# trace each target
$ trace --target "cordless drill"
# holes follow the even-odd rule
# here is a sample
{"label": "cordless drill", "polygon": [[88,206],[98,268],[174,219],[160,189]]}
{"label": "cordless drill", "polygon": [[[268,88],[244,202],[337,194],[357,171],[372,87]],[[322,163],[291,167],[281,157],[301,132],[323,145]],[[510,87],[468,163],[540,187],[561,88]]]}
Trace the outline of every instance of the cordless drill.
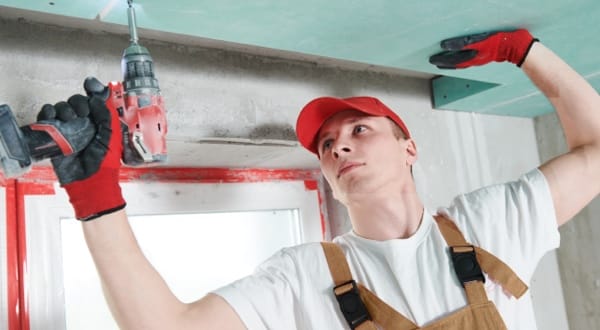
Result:
{"label": "cordless drill", "polygon": [[[123,149],[122,160],[124,164],[131,166],[149,166],[165,163],[167,159],[166,146],[166,137],[167,129],[165,108],[157,80],[154,75],[152,58],[146,48],[138,44],[135,14],[132,1],[128,0],[128,20],[131,44],[123,52],[122,62],[123,82],[110,82],[100,97],[104,97],[106,106],[114,113],[118,113],[122,122],[123,136]],[[45,120],[19,127],[8,105],[0,105],[0,164],[5,178],[17,177],[29,171],[33,162],[60,155],[67,155],[83,150],[95,135],[95,127],[88,118],[78,118],[66,124],[57,120]]]}

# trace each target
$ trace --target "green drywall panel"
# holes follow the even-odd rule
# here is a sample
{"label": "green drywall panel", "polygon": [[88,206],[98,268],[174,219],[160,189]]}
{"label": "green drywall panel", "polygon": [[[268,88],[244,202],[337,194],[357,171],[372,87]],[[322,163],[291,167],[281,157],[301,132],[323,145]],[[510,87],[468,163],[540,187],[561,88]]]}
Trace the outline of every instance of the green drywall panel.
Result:
{"label": "green drywall panel", "polygon": [[[463,70],[439,70],[428,63],[428,57],[439,50],[439,42],[445,38],[491,30],[525,27],[585,76],[592,77],[600,73],[598,30],[597,23],[600,16],[600,0],[505,0],[501,1],[389,0],[307,0],[303,1],[275,0],[243,1],[239,0],[211,1],[185,0],[172,1],[152,0],[134,1],[139,28],[169,32],[237,43],[353,61],[435,75],[441,75],[499,85],[472,95],[454,95],[455,102],[445,105],[445,109],[509,115],[534,116],[552,111],[548,103],[538,101],[542,96],[531,96],[532,90],[525,77],[517,67],[504,63]],[[29,0],[0,0],[0,6],[4,6],[89,19],[100,19],[110,23],[127,24],[127,0],[99,1],[79,0],[44,2]],[[600,82],[593,80],[594,87],[600,90]]]}
{"label": "green drywall panel", "polygon": [[[111,1],[109,0],[57,0],[52,1],[18,0],[0,0],[0,6],[11,7],[34,11],[59,15],[75,17],[87,19],[93,19],[108,6]],[[122,0],[125,4],[127,0]]]}

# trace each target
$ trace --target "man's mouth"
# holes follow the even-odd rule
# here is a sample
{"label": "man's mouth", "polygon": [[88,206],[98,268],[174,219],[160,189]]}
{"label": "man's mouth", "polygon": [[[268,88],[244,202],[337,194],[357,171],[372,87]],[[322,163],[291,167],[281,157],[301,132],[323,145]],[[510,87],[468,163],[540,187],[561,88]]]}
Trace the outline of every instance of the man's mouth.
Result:
{"label": "man's mouth", "polygon": [[339,169],[337,174],[337,178],[339,178],[344,174],[352,170],[357,167],[365,165],[364,163],[348,162],[343,164],[342,165]]}

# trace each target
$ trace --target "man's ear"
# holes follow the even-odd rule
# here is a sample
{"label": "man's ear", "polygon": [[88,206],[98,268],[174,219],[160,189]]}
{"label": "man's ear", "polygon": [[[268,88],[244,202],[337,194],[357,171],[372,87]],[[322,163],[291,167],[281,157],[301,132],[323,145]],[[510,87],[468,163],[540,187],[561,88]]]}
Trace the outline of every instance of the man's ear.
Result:
{"label": "man's ear", "polygon": [[407,165],[412,165],[416,162],[418,153],[417,152],[417,148],[415,143],[413,139],[409,139],[405,141],[407,142],[406,146],[406,150],[408,155],[407,160]]}

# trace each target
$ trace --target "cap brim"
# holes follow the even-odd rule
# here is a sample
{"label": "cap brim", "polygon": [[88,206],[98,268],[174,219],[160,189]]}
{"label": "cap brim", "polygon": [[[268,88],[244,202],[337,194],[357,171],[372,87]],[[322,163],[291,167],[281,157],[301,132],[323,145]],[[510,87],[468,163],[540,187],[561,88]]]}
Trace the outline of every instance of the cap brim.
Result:
{"label": "cap brim", "polygon": [[356,97],[344,99],[326,96],[315,99],[310,102],[303,108],[298,117],[296,127],[296,132],[298,140],[305,148],[314,153],[318,154],[316,137],[320,129],[325,122],[334,115],[341,111],[348,110],[356,110],[369,115],[378,116],[387,116],[399,125],[405,134],[409,136],[407,128],[399,117],[390,109],[378,100],[371,97]]}
{"label": "cap brim", "polygon": [[355,109],[355,106],[341,99],[330,97],[322,97],[313,100],[304,107],[299,115],[297,120],[296,131],[299,142],[308,150],[316,154],[318,153],[315,139],[322,125],[332,116],[341,111]]}

